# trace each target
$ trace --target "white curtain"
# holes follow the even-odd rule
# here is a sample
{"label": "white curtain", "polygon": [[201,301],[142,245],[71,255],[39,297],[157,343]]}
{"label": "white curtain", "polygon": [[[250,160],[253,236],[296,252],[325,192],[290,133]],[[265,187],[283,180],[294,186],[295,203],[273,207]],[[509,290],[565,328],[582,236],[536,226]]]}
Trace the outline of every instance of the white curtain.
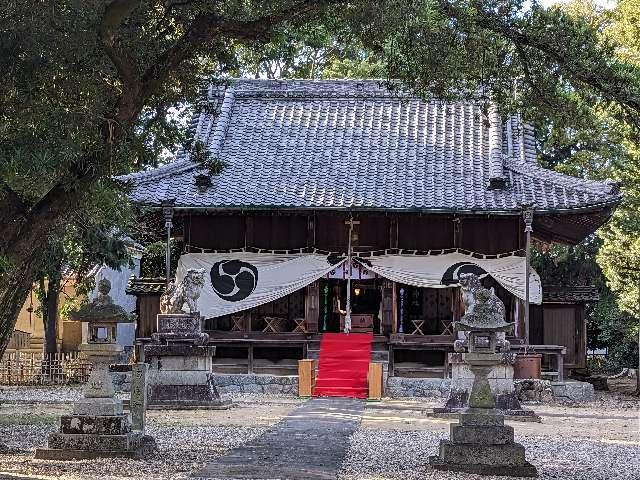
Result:
{"label": "white curtain", "polygon": [[[525,299],[525,278],[526,258],[519,256],[511,256],[489,259],[480,259],[473,256],[460,253],[449,253],[438,255],[384,255],[357,259],[372,271],[385,278],[409,285],[426,288],[443,288],[457,285],[458,275],[465,272],[472,272],[484,276],[489,275],[504,288],[518,298]],[[542,292],[540,279],[537,273],[531,268],[530,273],[530,302],[539,305],[542,301]]]}
{"label": "white curtain", "polygon": [[328,260],[328,256],[314,253],[290,254],[281,254],[242,252],[232,253],[195,253],[185,254],[180,257],[176,274],[176,281],[181,282],[189,268],[205,269],[205,284],[198,305],[201,314],[208,318],[223,316],[258,306],[278,299],[305,287],[342,264],[346,259],[340,259],[339,263],[331,264]]}

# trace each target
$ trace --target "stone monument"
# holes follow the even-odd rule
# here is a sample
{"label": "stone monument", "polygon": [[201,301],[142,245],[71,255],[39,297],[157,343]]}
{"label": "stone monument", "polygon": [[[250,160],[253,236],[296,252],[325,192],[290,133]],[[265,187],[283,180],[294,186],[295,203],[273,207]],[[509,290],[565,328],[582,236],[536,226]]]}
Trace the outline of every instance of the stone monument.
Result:
{"label": "stone monument", "polygon": [[80,350],[85,352],[92,365],[91,373],[84,390],[84,397],[75,403],[71,415],[62,415],[60,431],[49,435],[48,448],[36,449],[36,458],[62,460],[117,456],[139,457],[156,450],[155,441],[141,432],[132,430],[129,415],[124,413],[122,401],[114,397],[114,387],[108,371],[109,365],[123,349],[116,341],[117,323],[133,321],[130,315],[113,302],[109,294],[111,286],[109,280],[103,279],[98,284],[99,295],[96,299],[81,308],[72,318],[78,321],[88,322],[89,331],[88,343],[81,345]]}
{"label": "stone monument", "polygon": [[[215,353],[215,347],[207,346],[208,335],[202,332],[202,318],[197,308],[197,301],[204,283],[204,269],[190,269],[180,285],[170,285],[161,299],[161,313],[157,317],[157,332],[152,335],[153,343],[144,346],[144,357],[150,365],[148,380],[148,408],[197,408],[220,409],[230,408],[230,401],[222,401],[212,378],[212,360]],[[182,311],[186,303],[189,313]]]}
{"label": "stone monument", "polygon": [[489,383],[488,375],[501,361],[501,352],[509,351],[509,343],[498,334],[512,330],[513,324],[505,322],[505,307],[492,290],[482,287],[476,274],[462,274],[460,278],[465,306],[465,314],[458,324],[458,329],[468,332],[465,340],[455,340],[454,349],[458,352],[462,352],[463,360],[469,367],[474,376],[469,399],[469,406],[460,415],[460,423],[450,425],[450,439],[440,441],[439,455],[430,457],[429,463],[434,469],[457,471],[486,475],[496,475],[538,477],[537,469],[526,460],[524,446],[514,442],[514,432],[512,427],[504,424],[504,414],[496,408],[496,400]]}

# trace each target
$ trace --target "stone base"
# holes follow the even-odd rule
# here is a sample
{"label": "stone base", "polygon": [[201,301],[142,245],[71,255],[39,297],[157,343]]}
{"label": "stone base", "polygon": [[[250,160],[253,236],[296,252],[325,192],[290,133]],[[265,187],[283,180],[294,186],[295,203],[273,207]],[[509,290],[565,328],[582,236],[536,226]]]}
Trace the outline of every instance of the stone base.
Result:
{"label": "stone base", "polygon": [[[496,408],[504,415],[511,419],[515,419],[527,421],[541,421],[540,417],[533,411],[522,407],[518,398],[515,390],[495,394]],[[447,414],[458,413],[468,408],[469,400],[469,393],[470,389],[452,387],[444,407],[437,407],[433,409],[433,413],[438,414]]]}
{"label": "stone base", "polygon": [[231,400],[222,400],[205,403],[201,401],[179,400],[174,401],[170,400],[162,401],[157,400],[152,404],[147,406],[147,410],[226,410],[232,408],[233,404]]}
{"label": "stone base", "polygon": [[123,414],[122,401],[114,398],[82,398],[75,402],[73,408],[73,414],[76,415],[99,416],[115,416]]}
{"label": "stone base", "polygon": [[152,437],[138,433],[130,433],[118,435],[83,434],[53,433],[49,435],[48,448],[36,448],[35,459],[61,460],[90,459],[105,457],[115,457],[142,458],[156,451],[157,447],[155,441]]}
{"label": "stone base", "polygon": [[112,435],[125,435],[131,432],[131,427],[127,415],[107,415],[103,416],[89,415],[63,415],[61,418],[61,434],[79,434]]}
{"label": "stone base", "polygon": [[[508,408],[508,407],[513,405],[508,402],[500,401],[501,397],[503,400],[506,395],[499,395],[496,401],[498,412],[509,420],[522,421],[541,422],[541,417],[532,410],[522,408],[518,402],[517,406],[521,408]],[[431,414],[427,413],[428,416],[431,416],[447,418],[457,418],[460,413],[465,411],[468,407],[468,401],[465,396],[465,402],[460,404],[451,403],[451,396],[444,407],[434,407]]]}
{"label": "stone base", "polygon": [[431,467],[437,470],[456,471],[480,475],[495,476],[530,477],[538,477],[538,473],[536,467],[527,462],[522,465],[500,466],[483,465],[477,464],[473,465],[448,462],[442,460],[437,456],[432,456],[428,458]]}
{"label": "stone base", "polygon": [[434,469],[458,471],[487,475],[500,475],[530,477],[538,477],[537,469],[526,460],[524,446],[514,442],[514,432],[511,426],[504,425],[504,417],[496,410],[469,409],[460,415],[460,423],[450,425],[450,440],[441,440],[438,456],[430,457],[429,462]]}

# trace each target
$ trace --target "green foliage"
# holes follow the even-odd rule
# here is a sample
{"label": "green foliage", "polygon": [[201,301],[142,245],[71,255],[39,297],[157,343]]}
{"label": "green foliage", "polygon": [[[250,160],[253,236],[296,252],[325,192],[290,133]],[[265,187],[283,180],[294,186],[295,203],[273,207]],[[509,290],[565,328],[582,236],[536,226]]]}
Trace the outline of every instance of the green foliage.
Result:
{"label": "green foliage", "polygon": [[217,175],[221,173],[223,169],[227,166],[227,162],[212,156],[208,147],[202,141],[196,141],[191,150],[191,160],[201,165],[207,171],[209,175]]}
{"label": "green foliage", "polygon": [[604,279],[600,268],[596,262],[595,258],[601,243],[596,236],[592,235],[580,244],[573,246],[554,244],[553,245],[534,243],[531,252],[531,263],[534,269],[540,273],[544,284],[572,286],[579,285],[594,285],[599,288],[604,287]]}
{"label": "green foliage", "polygon": [[[640,157],[635,122],[628,119],[619,107],[591,94],[576,96],[573,89],[567,89],[574,101],[568,115],[555,116],[548,121],[534,121],[539,145],[540,160],[543,165],[571,175],[597,180],[612,179],[621,182],[624,199],[609,223],[582,244],[574,247],[560,246],[545,247],[534,254],[536,265],[545,282],[568,285],[583,284],[595,284],[600,292],[601,302],[587,307],[588,329],[588,343],[591,348],[608,347],[607,368],[614,370],[624,367],[634,367],[637,363],[637,328],[640,316],[640,218]],[[637,20],[640,3],[636,0],[622,0],[612,11],[598,9],[591,1],[578,0],[563,7],[563,13],[585,22],[598,38],[603,39],[618,60],[627,63],[624,71],[628,73],[639,66],[640,41]]]}
{"label": "green foliage", "polygon": [[604,366],[605,370],[611,372],[619,372],[623,367],[636,368],[638,359],[637,324],[636,319],[627,313],[620,311],[614,295],[606,290],[601,297],[599,302],[592,307],[593,311],[589,312],[588,333],[589,331],[588,348],[607,348],[608,352]]}
{"label": "green foliage", "polygon": [[[166,242],[160,241],[145,244],[145,253],[141,263],[141,277],[166,277],[165,265]],[[172,239],[170,244],[171,254],[171,271],[175,272],[179,257],[182,253],[182,244]]]}

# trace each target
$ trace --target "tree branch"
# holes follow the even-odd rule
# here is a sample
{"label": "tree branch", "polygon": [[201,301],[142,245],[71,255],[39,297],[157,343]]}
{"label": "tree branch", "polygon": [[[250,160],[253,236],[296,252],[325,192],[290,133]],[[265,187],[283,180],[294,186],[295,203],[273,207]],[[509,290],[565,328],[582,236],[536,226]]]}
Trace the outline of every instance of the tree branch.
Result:
{"label": "tree branch", "polygon": [[22,199],[6,182],[0,179],[0,223],[3,233],[0,243],[0,249],[2,249],[11,236],[12,232],[17,231],[24,221],[27,208]]}
{"label": "tree branch", "polygon": [[328,5],[344,3],[345,0],[300,0],[283,9],[252,20],[236,20],[211,13],[201,14],[194,19],[180,39],[158,57],[157,61],[143,73],[141,94],[145,97],[152,95],[166,79],[168,75],[184,61],[195,55],[198,50],[208,43],[215,42],[222,48],[222,39],[231,38],[243,40],[265,40],[270,31],[276,26],[286,22],[299,22],[316,13]]}
{"label": "tree branch", "polygon": [[[601,65],[597,68],[581,68],[572,63],[572,58],[567,53],[550,42],[556,37],[552,35],[533,35],[527,32],[518,25],[508,21],[506,16],[484,10],[478,1],[472,1],[476,15],[474,19],[479,26],[502,36],[517,45],[523,45],[531,48],[539,52],[558,65],[567,77],[591,87],[606,98],[614,101],[640,114],[640,97],[629,90],[629,85],[607,65]],[[447,0],[439,0],[440,9],[450,18],[463,19],[468,15],[468,11],[463,10],[455,6]]]}
{"label": "tree branch", "polygon": [[99,36],[105,52],[114,65],[123,84],[123,90],[133,89],[137,90],[136,85],[139,82],[137,69],[134,63],[126,52],[116,46],[116,30],[119,26],[133,11],[140,4],[140,0],[114,0],[106,6],[99,28]]}

